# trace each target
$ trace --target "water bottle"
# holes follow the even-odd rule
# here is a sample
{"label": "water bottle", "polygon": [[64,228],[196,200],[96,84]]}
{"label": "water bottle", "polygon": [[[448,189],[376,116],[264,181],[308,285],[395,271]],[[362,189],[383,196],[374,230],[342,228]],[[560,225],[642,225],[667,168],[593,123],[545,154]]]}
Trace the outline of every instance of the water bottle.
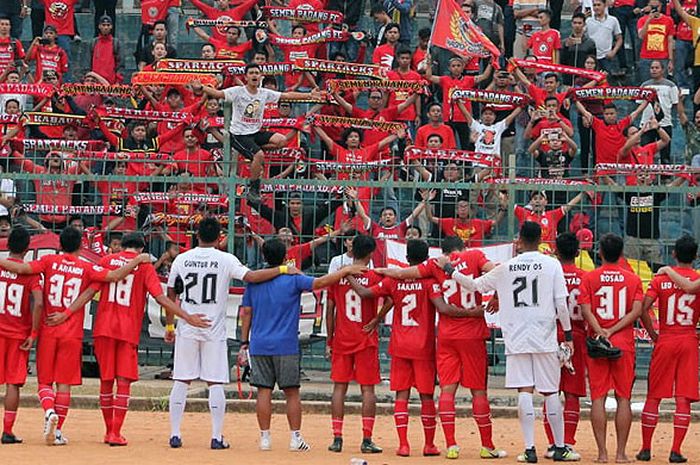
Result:
{"label": "water bottle", "polygon": [[367,465],[367,461],[362,458],[351,458],[350,463],[350,465]]}

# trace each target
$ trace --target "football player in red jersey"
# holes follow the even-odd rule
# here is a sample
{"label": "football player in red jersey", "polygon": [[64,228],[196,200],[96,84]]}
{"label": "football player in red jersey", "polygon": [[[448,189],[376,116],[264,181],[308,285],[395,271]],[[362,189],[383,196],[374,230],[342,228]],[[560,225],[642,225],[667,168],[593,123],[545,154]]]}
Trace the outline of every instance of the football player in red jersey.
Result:
{"label": "football player in red jersey", "polygon": [[587,357],[588,376],[592,403],[591,414],[591,421],[598,450],[598,462],[607,462],[608,458],[606,443],[607,418],[605,411],[605,399],[609,390],[614,389],[617,405],[615,420],[617,437],[616,462],[621,463],[629,462],[625,451],[632,420],[630,401],[635,375],[635,352],[633,327],[641,312],[643,295],[642,284],[639,277],[621,267],[618,261],[622,255],[624,244],[622,238],[609,232],[599,239],[600,255],[603,262],[602,266],[584,276],[580,286],[579,302],[584,317],[588,325],[590,336],[600,336],[608,339],[612,345],[621,349],[622,355],[619,359],[595,358]]}
{"label": "football player in red jersey", "polygon": [[[440,455],[439,449],[433,444],[436,426],[436,411],[433,397],[436,371],[435,362],[435,309],[442,313],[461,311],[443,301],[441,285],[433,277],[403,280],[387,277],[378,284],[368,289],[352,278],[348,279],[354,290],[364,299],[375,299],[379,297],[390,297],[394,304],[391,335],[389,347],[391,358],[390,387],[396,394],[394,418],[399,439],[398,456],[410,456],[410,447],[407,436],[408,420],[408,403],[411,387],[415,386],[420,394],[421,404],[421,418],[425,435],[424,456]],[[410,266],[416,266],[428,259],[429,245],[423,240],[409,240],[407,244],[407,259]],[[365,327],[365,331],[372,332],[384,318],[391,306],[384,306],[377,316]]]}
{"label": "football player in red jersey", "polygon": [[[198,314],[191,315],[185,312],[163,293],[161,283],[152,264],[146,263],[141,265],[121,281],[106,283],[93,283],[68,309],[73,312],[89,303],[99,290],[101,296],[98,306],[93,331],[95,355],[100,369],[100,405],[106,428],[104,442],[112,446],[126,446],[128,441],[120,434],[129,404],[131,383],[138,380],[138,347],[146,302],[146,293],[150,294],[159,304],[195,327],[207,327],[209,323]],[[128,233],[122,239],[123,251],[106,256],[101,259],[100,265],[109,270],[113,270],[123,266],[143,252],[145,245],[142,233]],[[116,395],[112,394],[116,380]]]}
{"label": "football player in red jersey", "polygon": [[[69,311],[70,304],[94,281],[105,282],[113,282],[122,280],[141,263],[150,261],[149,254],[143,254],[131,260],[126,266],[110,271],[80,258],[81,233],[75,228],[67,227],[60,234],[60,244],[63,254],[45,256],[29,263],[19,263],[13,260],[5,259],[0,260],[0,268],[18,274],[43,274],[44,280],[43,312],[37,347],[37,377],[40,402],[45,412],[44,439],[48,445],[66,445],[68,440],[62,435],[61,429],[68,413],[71,386],[82,384],[81,372],[84,307]],[[52,388],[55,383],[56,391]]]}
{"label": "football player in red jersey", "polygon": [[[378,354],[378,336],[376,332],[366,333],[363,328],[377,316],[377,299],[363,299],[352,289],[348,280],[344,278],[329,289],[326,318],[327,334],[327,345],[326,352],[331,360],[331,378],[334,384],[331,403],[333,442],[328,449],[333,452],[341,452],[343,444],[342,432],[344,413],[344,404],[349,382],[354,379],[360,385],[362,394],[362,426],[363,438],[360,449],[364,453],[381,453],[382,449],[372,441],[372,435],[376,410],[376,400],[374,385],[380,383],[380,372]],[[376,241],[369,236],[359,235],[352,240],[353,263],[367,266],[376,247]],[[355,279],[366,288],[381,283],[382,276],[370,270]]]}
{"label": "football player in red jersey", "polygon": [[[441,285],[444,297],[451,306],[449,311],[441,312],[438,325],[436,364],[441,390],[439,401],[439,413],[447,448],[447,458],[458,459],[460,450],[455,438],[455,395],[459,385],[471,389],[473,415],[479,429],[481,440],[480,457],[485,458],[500,458],[506,456],[506,452],[495,447],[492,437],[492,428],[487,391],[487,361],[486,340],[490,334],[485,322],[483,308],[480,294],[466,291],[458,284],[444,273],[438,260],[432,259],[418,266],[400,270],[390,269],[376,270],[386,275],[401,279],[434,277]],[[464,242],[456,236],[443,238],[442,251],[460,272],[476,277],[491,270],[494,266],[479,249],[464,250]]]}
{"label": "football player in red jersey", "polygon": [[[675,397],[676,408],[673,420],[674,431],[669,463],[683,463],[688,460],[681,454],[681,447],[690,423],[690,403],[700,399],[698,391],[698,377],[691,375],[698,372],[698,337],[696,333],[697,322],[700,317],[700,299],[697,294],[700,290],[700,277],[691,266],[697,255],[698,244],[693,237],[683,236],[676,241],[673,254],[678,266],[661,268],[650,284],[643,301],[641,321],[655,344],[649,369],[647,397],[642,414],[642,447],[636,458],[641,461],[649,461],[651,457],[651,446],[652,438],[658,419],[659,404],[663,398]],[[654,328],[650,312],[655,301],[658,303],[658,313],[659,331]]]}
{"label": "football player in red jersey", "polygon": [[[3,430],[1,444],[13,444],[22,443],[22,439],[13,434],[13,428],[19,404],[20,389],[26,381],[29,352],[37,335],[42,308],[42,299],[41,288],[38,276],[20,276],[7,271],[0,271],[0,384],[6,384],[4,404]],[[14,228],[8,239],[9,259],[21,263],[29,247],[30,235],[25,228]],[[32,301],[30,306],[30,296]]]}
{"label": "football player in red jersey", "polygon": [[[575,437],[580,417],[580,397],[586,397],[586,381],[585,377],[586,329],[578,299],[581,281],[587,273],[576,266],[575,260],[579,252],[579,242],[574,233],[566,232],[556,236],[556,255],[561,263],[568,292],[568,305],[572,328],[574,351],[571,361],[573,372],[562,366],[560,389],[564,394],[564,425],[565,443],[574,455],[579,456],[572,448],[576,443]],[[546,456],[551,459],[554,454],[554,437],[546,415],[543,415],[546,433],[550,445]],[[558,324],[558,340],[561,342],[565,340],[563,331]]]}

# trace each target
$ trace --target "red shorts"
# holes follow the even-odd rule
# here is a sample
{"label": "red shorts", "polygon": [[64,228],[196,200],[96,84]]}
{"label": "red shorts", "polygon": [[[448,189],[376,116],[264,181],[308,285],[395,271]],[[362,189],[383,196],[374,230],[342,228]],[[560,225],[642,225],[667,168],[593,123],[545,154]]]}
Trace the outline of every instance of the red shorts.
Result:
{"label": "red shorts", "polygon": [[350,354],[342,354],[332,353],[331,362],[331,372],[330,376],[332,381],[340,383],[348,383],[354,380],[361,385],[373,385],[378,384],[381,380],[378,353],[378,347],[368,347],[360,351]]}
{"label": "red shorts", "polygon": [[119,340],[108,337],[96,337],[94,340],[94,349],[100,372],[100,379],[108,381],[120,377],[132,381],[138,381],[138,346],[126,341]]}
{"label": "red shorts", "polygon": [[20,345],[25,341],[22,339],[16,339],[0,337],[0,384],[24,385],[27,377],[27,366],[29,355],[29,351],[20,350]]}
{"label": "red shorts", "polygon": [[485,390],[487,386],[488,363],[485,339],[444,339],[438,338],[437,344],[436,361],[437,372],[441,387],[459,383],[464,387],[477,390]]}
{"label": "red shorts", "polygon": [[575,396],[582,397],[586,397],[586,337],[585,333],[574,332],[574,353],[572,357],[572,363],[576,373],[572,376],[567,369],[562,368],[560,387],[561,391]]}
{"label": "red shorts", "polygon": [[82,360],[82,339],[72,338],[56,338],[45,336],[41,336],[38,340],[36,357],[37,363],[37,379],[39,384],[45,384],[50,385],[54,383],[72,385],[78,385],[82,384],[81,370]]}
{"label": "red shorts", "polygon": [[414,386],[420,394],[427,394],[431,395],[434,393],[435,385],[436,366],[434,360],[424,360],[410,359],[398,357],[392,357],[390,369],[390,389],[393,391],[402,391],[409,390]]}
{"label": "red shorts", "polygon": [[616,396],[625,399],[630,399],[635,377],[635,353],[623,350],[620,358],[616,360],[600,359],[594,359],[586,355],[587,362],[590,393],[590,399],[595,400],[606,396],[611,389],[614,389]]}
{"label": "red shorts", "polygon": [[648,397],[657,398],[685,397],[695,402],[700,399],[698,391],[698,377],[693,375],[698,373],[699,366],[698,347],[698,338],[694,335],[676,337],[660,338],[653,350],[649,371],[648,382]]}

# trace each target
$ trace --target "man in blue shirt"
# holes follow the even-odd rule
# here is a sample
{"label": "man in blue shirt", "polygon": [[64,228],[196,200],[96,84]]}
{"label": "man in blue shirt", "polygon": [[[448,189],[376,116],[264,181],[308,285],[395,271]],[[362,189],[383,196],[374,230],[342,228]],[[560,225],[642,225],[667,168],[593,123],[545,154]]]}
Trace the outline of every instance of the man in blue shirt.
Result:
{"label": "man in blue shirt", "polygon": [[[256,407],[259,426],[261,430],[260,450],[271,450],[270,426],[272,409],[271,397],[275,384],[285,393],[288,421],[291,432],[289,450],[294,451],[306,451],[310,448],[301,435],[301,402],[299,393],[300,381],[300,362],[298,332],[301,294],[306,291],[318,290],[336,283],[350,274],[359,274],[367,270],[361,265],[353,265],[319,278],[314,278],[303,275],[286,275],[261,284],[251,284],[246,289],[241,307],[242,335],[241,351],[249,350],[252,373],[251,384],[258,389]],[[286,247],[279,239],[270,239],[263,244],[262,251],[265,260],[270,268],[285,267]]]}

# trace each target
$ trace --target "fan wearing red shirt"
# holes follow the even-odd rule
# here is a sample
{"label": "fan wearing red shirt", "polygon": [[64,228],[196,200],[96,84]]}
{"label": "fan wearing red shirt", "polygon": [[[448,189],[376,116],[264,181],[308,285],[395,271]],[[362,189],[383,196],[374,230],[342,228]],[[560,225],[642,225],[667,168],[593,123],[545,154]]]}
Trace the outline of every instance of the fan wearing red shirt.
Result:
{"label": "fan wearing red shirt", "polygon": [[398,46],[400,35],[400,25],[396,23],[388,23],[384,30],[383,43],[374,49],[372,59],[372,63],[379,65],[382,65],[388,68],[392,68],[395,59],[396,47]]}
{"label": "fan wearing red shirt", "polygon": [[[333,442],[328,450],[341,453],[343,445],[342,433],[344,417],[344,404],[349,382],[355,380],[360,386],[362,397],[362,431],[363,437],[361,448],[362,453],[381,453],[382,449],[372,441],[372,435],[376,411],[376,399],[374,386],[380,382],[378,351],[378,336],[376,332],[367,332],[363,329],[377,316],[377,299],[362,299],[352,288],[347,279],[343,278],[340,282],[332,286],[329,290],[326,314],[327,344],[327,354],[331,360],[331,371],[330,376],[333,383],[333,391],[331,403]],[[375,240],[369,236],[359,235],[352,240],[353,264],[367,266],[376,247]],[[368,271],[355,278],[365,287],[371,287],[381,282],[382,276],[372,271]]]}
{"label": "fan wearing red shirt", "polygon": [[[438,259],[431,259],[419,265],[410,268],[381,270],[385,275],[400,279],[434,278],[441,285],[444,297],[449,305],[447,309],[437,308],[440,315],[438,322],[436,362],[441,391],[439,399],[439,412],[449,457],[457,458],[460,450],[455,438],[455,397],[459,384],[471,390],[474,418],[479,429],[482,447],[479,455],[483,458],[499,458],[505,456],[505,452],[495,447],[492,436],[492,426],[490,416],[490,407],[487,395],[487,376],[488,362],[486,340],[490,334],[483,315],[482,297],[479,293],[467,292],[443,271]],[[448,237],[442,240],[442,250],[445,257],[460,271],[473,277],[477,277],[491,270],[494,266],[480,250],[465,250],[465,243],[457,237]]]}
{"label": "fan wearing red shirt", "polygon": [[629,463],[625,450],[632,419],[630,401],[635,375],[635,355],[634,324],[641,314],[643,294],[641,279],[633,273],[625,270],[618,264],[623,252],[623,238],[608,232],[599,239],[599,252],[603,263],[601,267],[588,273],[582,280],[578,302],[588,326],[589,336],[604,337],[614,346],[622,350],[621,358],[613,360],[605,358],[592,358],[587,355],[588,376],[592,403],[591,414],[594,435],[598,450],[598,462],[606,462],[608,458],[606,443],[607,419],[605,409],[605,400],[609,390],[614,389],[617,402],[616,421],[617,444],[615,460],[619,463]]}
{"label": "fan wearing red shirt", "polygon": [[[13,428],[19,405],[20,388],[25,384],[30,351],[37,336],[42,308],[42,297],[39,277],[34,275],[24,276],[5,271],[0,271],[0,384],[5,384],[4,410],[2,444],[22,443],[22,439],[13,434]],[[15,228],[10,233],[7,244],[10,253],[8,259],[21,264],[29,247],[30,235],[25,228]],[[30,296],[33,300],[30,306]]]}
{"label": "fan wearing red shirt", "polygon": [[2,18],[0,21],[0,73],[4,72],[10,64],[18,60],[24,60],[26,55],[22,45],[19,39],[12,38],[10,35],[11,29],[11,23],[9,18]]}
{"label": "fan wearing red shirt", "polygon": [[[411,49],[403,48],[397,51],[398,68],[387,73],[388,79],[392,81],[402,81],[423,82],[422,76],[410,68],[411,62]],[[415,134],[415,128],[420,125],[421,103],[421,99],[415,99],[415,103],[407,108],[397,116],[397,121],[408,122],[412,129],[410,133]],[[397,91],[390,94],[388,107],[397,106],[408,99],[411,94],[407,91]]]}
{"label": "fan wearing red shirt", "polygon": [[565,205],[551,210],[545,210],[548,202],[546,192],[536,190],[531,192],[530,196],[529,209],[516,205],[514,211],[516,217],[521,225],[528,220],[539,224],[542,232],[541,237],[542,242],[550,245],[554,244],[557,234],[557,226],[569,211],[583,199],[583,193],[580,193]]}
{"label": "fan wearing red shirt", "polygon": [[[652,9],[649,13],[639,18],[637,22],[637,28],[639,36],[642,40],[639,55],[642,60],[673,60],[673,55],[671,51],[673,48],[675,29],[675,25],[673,20],[670,16],[666,15],[661,12],[662,5],[659,0],[650,0],[647,5]],[[646,65],[646,70],[648,69],[649,62],[640,62],[640,69]],[[642,80],[643,82],[648,76],[648,70],[646,75]],[[669,71],[673,71],[672,67]]]}
{"label": "fan wearing red shirt", "polygon": [[[258,0],[247,0],[231,2],[228,0],[217,0],[215,8],[200,0],[192,0],[192,4],[196,7],[209,19],[227,21],[240,21],[252,8],[256,7]],[[224,41],[226,37],[227,26],[218,26],[211,29],[213,39]],[[231,9],[229,3],[237,3],[239,4]]]}
{"label": "fan wearing red shirt", "polygon": [[[189,315],[165,295],[155,269],[151,263],[143,263],[123,279],[116,282],[104,283],[94,283],[70,306],[70,311],[74,311],[90,302],[96,293],[100,292],[101,297],[99,301],[93,331],[95,355],[100,369],[100,406],[106,428],[104,442],[112,446],[126,446],[128,441],[120,434],[129,404],[131,382],[139,380],[138,367],[138,347],[146,303],[146,293],[150,294],[159,304],[194,326],[203,327],[207,324],[197,315]],[[99,265],[108,270],[116,270],[126,265],[141,254],[146,246],[142,233],[128,233],[122,239],[123,251],[103,257]],[[116,379],[116,396],[113,392]]]}
{"label": "fan wearing red shirt", "polygon": [[554,64],[559,63],[559,51],[561,44],[560,34],[558,30],[550,28],[551,16],[551,11],[547,9],[538,10],[537,17],[541,27],[539,31],[533,32],[527,41],[526,47],[531,50],[532,55],[536,57],[538,62]]}
{"label": "fan wearing red shirt", "polygon": [[[281,41],[274,44],[283,52],[285,62],[294,62],[298,59],[312,58],[316,56],[320,44],[305,44],[301,45],[291,44]],[[317,87],[316,83],[311,73],[300,71],[291,71],[285,74],[285,88],[289,91],[294,91],[300,88],[310,88]],[[292,31],[292,39],[301,41],[307,34],[307,25],[298,24],[293,26]],[[277,35],[280,35],[275,27],[271,24],[269,29]]]}
{"label": "fan wearing red shirt", "polygon": [[[634,126],[629,126],[623,133],[627,135],[627,140],[625,144],[621,149],[618,159],[618,163],[645,164],[653,164],[655,155],[670,143],[671,139],[664,129],[660,127],[657,119],[652,119],[647,121],[641,130]],[[656,132],[660,140],[641,146],[641,141],[642,135],[646,132]]]}
{"label": "fan wearing red shirt", "polygon": [[456,143],[454,131],[450,126],[443,123],[442,105],[436,102],[429,104],[427,113],[428,119],[428,123],[419,127],[416,132],[415,146],[421,148],[428,148],[428,139],[433,135],[437,135],[441,137],[442,141],[442,148],[447,149],[456,149]]}
{"label": "fan wearing red shirt", "polygon": [[625,144],[626,138],[623,132],[643,111],[650,102],[644,101],[628,116],[618,121],[617,107],[612,103],[608,103],[604,105],[603,116],[603,120],[594,116],[583,106],[581,102],[576,101],[576,106],[585,124],[593,129],[595,136],[595,147],[593,164],[600,163],[618,163],[618,155]]}
{"label": "fan wearing red shirt", "polygon": [[301,265],[306,261],[311,258],[314,249],[334,238],[345,233],[345,229],[341,228],[320,236],[310,241],[299,244],[294,244],[296,240],[291,229],[286,227],[281,227],[278,232],[278,238],[285,244],[287,252],[285,264],[300,269],[305,268]]}
{"label": "fan wearing red shirt", "polygon": [[[222,172],[219,166],[215,164],[214,158],[211,152],[201,148],[198,135],[194,128],[190,127],[183,130],[185,149],[177,152],[172,156],[177,168],[176,172],[189,172],[193,178],[204,177],[214,177],[221,176]],[[202,183],[194,183],[194,191],[200,193],[205,193],[208,189],[206,184]]]}
{"label": "fan wearing red shirt", "polygon": [[504,218],[504,212],[500,210],[498,214],[494,220],[486,220],[470,218],[470,209],[469,200],[463,199],[457,201],[456,218],[439,218],[433,216],[431,205],[426,209],[427,215],[430,221],[438,225],[441,231],[443,236],[457,236],[464,242],[466,247],[479,247],[483,246],[483,240],[492,234],[494,227]]}
{"label": "fan wearing red shirt", "polygon": [[[443,299],[441,285],[433,277],[401,280],[386,276],[380,283],[368,289],[351,278],[349,280],[355,291],[364,299],[391,298],[394,306],[389,352],[391,356],[390,388],[397,393],[394,408],[394,418],[399,440],[398,456],[410,456],[410,448],[407,435],[409,417],[408,404],[411,388],[415,386],[421,398],[421,416],[425,440],[423,456],[433,456],[441,454],[434,444],[436,424],[436,410],[433,398],[436,372],[435,361],[435,326],[436,308],[442,312],[449,311],[449,307]],[[420,240],[409,240],[407,244],[407,258],[409,265],[414,267],[428,259],[429,248],[427,242]],[[386,304],[379,313],[366,328],[373,331],[382,322],[391,307]]]}
{"label": "fan wearing red shirt", "polygon": [[[45,11],[45,24],[54,27],[59,36],[67,36],[71,39],[75,34],[75,6],[80,0],[39,0],[43,3]],[[69,49],[65,51],[69,54]]]}
{"label": "fan wearing red shirt", "polygon": [[[82,234],[76,228],[66,227],[60,234],[60,245],[63,253],[59,255],[46,255],[39,259],[26,264],[6,259],[0,260],[0,268],[18,274],[43,274],[44,282],[43,310],[36,355],[38,391],[41,405],[45,412],[44,439],[48,445],[63,445],[68,442],[61,432],[69,408],[71,385],[81,385],[82,345],[85,306],[71,309],[71,305],[78,297],[93,281],[104,282],[114,282],[123,279],[142,262],[150,261],[150,256],[145,254],[130,261],[127,265],[116,270],[110,271],[80,258]],[[52,388],[55,382],[56,391]]]}
{"label": "fan wearing red shirt", "polygon": [[[27,52],[27,60],[36,62],[35,82],[42,80],[44,70],[53,71],[60,77],[68,71],[68,57],[65,51],[56,44],[56,29],[52,26],[48,25],[44,28],[43,37],[36,37],[32,42]],[[46,41],[49,43],[41,43],[41,41]]]}
{"label": "fan wearing red shirt", "polygon": [[226,28],[225,37],[221,39],[215,36],[211,36],[205,32],[200,28],[193,29],[197,35],[205,41],[210,43],[216,47],[216,59],[237,60],[244,61],[245,54],[253,49],[253,44],[252,39],[240,44],[238,42],[242,29],[236,26],[230,26]]}
{"label": "fan wearing red shirt", "polygon": [[[674,430],[669,462],[681,463],[687,460],[681,453],[681,446],[690,425],[690,403],[700,399],[697,377],[691,374],[698,372],[698,338],[696,329],[700,315],[700,277],[692,267],[696,258],[698,246],[694,238],[686,235],[676,240],[672,254],[677,263],[676,267],[662,267],[651,282],[644,298],[641,319],[654,344],[651,362],[649,369],[647,397],[642,414],[642,445],[636,460],[647,461],[651,458],[652,437],[658,420],[659,405],[662,399],[674,397],[676,406],[673,422]],[[659,328],[658,333],[653,324],[651,314],[654,303],[658,304],[658,318]]]}

